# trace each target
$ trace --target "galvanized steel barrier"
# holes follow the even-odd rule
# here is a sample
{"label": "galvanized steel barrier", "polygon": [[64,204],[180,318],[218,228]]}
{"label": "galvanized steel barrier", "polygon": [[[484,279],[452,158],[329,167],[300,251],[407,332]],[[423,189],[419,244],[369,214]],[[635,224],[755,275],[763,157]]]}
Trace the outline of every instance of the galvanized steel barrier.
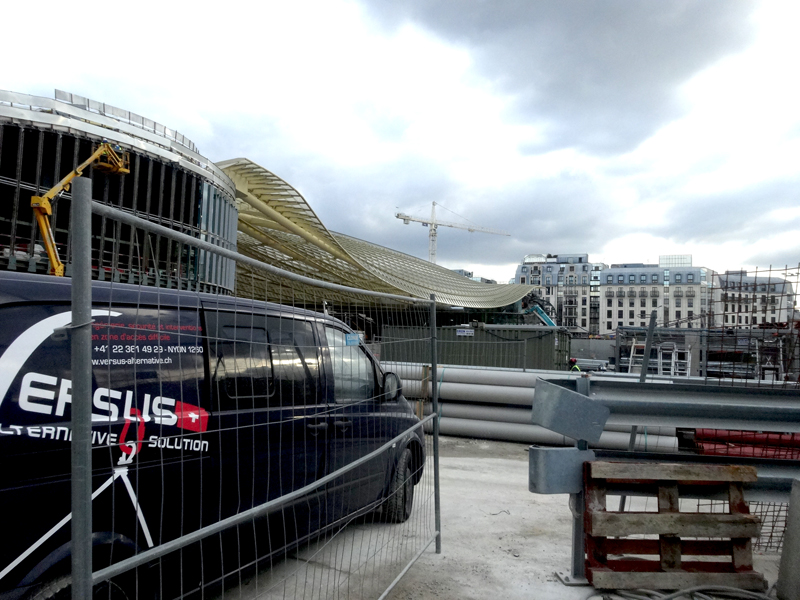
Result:
{"label": "galvanized steel barrier", "polygon": [[[287,510],[292,504],[319,493],[327,486],[353,477],[358,470],[391,452],[398,444],[406,442],[426,425],[430,424],[432,448],[428,448],[430,467],[421,475],[424,464],[419,463],[411,477],[419,478],[426,477],[424,491],[430,495],[419,502],[433,500],[433,528],[430,537],[422,536],[429,524],[417,523],[414,531],[394,534],[414,538],[416,546],[414,552],[397,576],[383,592],[382,599],[399,579],[430,544],[436,542],[436,553],[441,552],[441,533],[438,450],[438,436],[439,432],[437,390],[433,390],[431,398],[434,413],[404,429],[367,453],[353,459],[353,453],[358,456],[358,449],[352,445],[341,448],[344,455],[350,452],[350,459],[334,470],[321,477],[312,479],[288,493],[242,510],[236,509],[230,515],[212,523],[204,524],[186,534],[185,529],[192,529],[191,525],[181,526],[182,535],[168,540],[154,540],[149,549],[139,549],[131,556],[122,560],[112,560],[108,566],[93,572],[92,567],[92,425],[91,404],[93,373],[92,343],[90,329],[92,309],[91,262],[91,212],[179,243],[189,245],[285,279],[289,283],[296,282],[317,288],[372,299],[379,303],[400,303],[404,306],[420,306],[426,310],[430,326],[430,356],[432,376],[436,378],[437,360],[435,339],[436,335],[435,298],[419,299],[377,293],[319,281],[288,272],[209,243],[144,220],[91,199],[91,181],[80,177],[73,182],[72,225],[75,232],[72,253],[73,260],[72,271],[72,387],[73,391],[72,432],[72,594],[73,598],[87,598],[92,596],[92,586],[125,574],[134,569],[156,564],[160,558],[224,532],[233,531],[236,537],[248,535],[241,525],[253,523],[254,518]],[[334,577],[329,573],[323,578],[314,573],[312,583],[295,581],[291,586],[285,579],[277,581],[271,580],[264,584],[266,592],[278,590],[283,586],[284,593],[291,589],[296,596],[321,597],[341,594],[342,585],[349,585],[353,582],[342,583],[340,574]],[[349,550],[351,556],[349,566],[353,564],[353,553],[366,555],[364,560],[372,560],[389,546],[400,544],[399,540],[373,539],[374,532],[362,534],[370,539],[359,548]],[[346,537],[338,527],[363,517],[363,506],[337,515],[334,537]],[[243,569],[238,567],[229,573],[221,568],[217,581],[226,584],[226,576],[236,577],[241,587]],[[182,456],[185,448],[192,448],[193,442],[182,445],[178,437],[175,442]],[[272,551],[268,560],[260,565],[276,566]],[[135,497],[126,474],[125,482],[131,495]],[[129,463],[137,452],[130,445]],[[237,437],[240,433],[238,421],[233,424]],[[386,506],[393,500],[389,497],[381,506],[385,512]],[[317,553],[327,551],[324,546],[312,550]],[[189,412],[193,424],[199,416]],[[144,525],[144,519],[137,505],[140,522]],[[182,577],[185,565],[181,564],[181,573],[173,576]],[[360,565],[356,570],[369,568],[358,561]],[[156,411],[154,398],[150,411]],[[158,587],[163,592],[164,586],[162,580]],[[342,456],[335,456],[334,460],[342,461]],[[179,414],[177,418],[186,418],[186,414]],[[131,345],[131,352],[140,351]],[[113,358],[105,364],[115,364]],[[346,430],[349,425],[344,424],[341,429]],[[181,579],[181,597],[184,591]],[[362,583],[361,589],[369,593]],[[254,470],[253,483],[257,479]],[[121,436],[125,437],[126,426]],[[423,519],[430,513],[422,514]],[[348,550],[341,550],[344,555]],[[338,556],[340,550],[334,552]]]}

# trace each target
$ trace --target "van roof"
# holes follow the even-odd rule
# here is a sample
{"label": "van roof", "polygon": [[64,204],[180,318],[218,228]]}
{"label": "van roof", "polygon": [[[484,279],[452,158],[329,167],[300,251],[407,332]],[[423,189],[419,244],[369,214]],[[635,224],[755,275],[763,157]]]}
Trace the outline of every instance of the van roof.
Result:
{"label": "van roof", "polygon": [[[250,312],[256,311],[273,312],[337,322],[340,320],[313,311],[280,304],[222,295],[161,288],[150,286],[96,281],[92,281],[92,297],[94,305],[113,302],[121,304],[144,304],[175,308],[203,307],[214,310],[226,310]],[[69,303],[71,299],[71,278],[9,271],[0,271],[0,305],[40,303],[46,302]]]}

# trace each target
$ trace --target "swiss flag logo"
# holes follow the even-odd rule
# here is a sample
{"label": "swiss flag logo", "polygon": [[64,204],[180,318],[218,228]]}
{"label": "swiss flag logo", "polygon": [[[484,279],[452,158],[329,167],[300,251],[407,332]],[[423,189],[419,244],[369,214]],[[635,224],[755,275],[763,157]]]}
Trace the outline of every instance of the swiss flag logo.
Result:
{"label": "swiss flag logo", "polygon": [[190,404],[177,401],[175,407],[175,412],[178,418],[177,427],[188,430],[198,432],[203,432],[207,431],[209,413],[205,410],[197,406]]}

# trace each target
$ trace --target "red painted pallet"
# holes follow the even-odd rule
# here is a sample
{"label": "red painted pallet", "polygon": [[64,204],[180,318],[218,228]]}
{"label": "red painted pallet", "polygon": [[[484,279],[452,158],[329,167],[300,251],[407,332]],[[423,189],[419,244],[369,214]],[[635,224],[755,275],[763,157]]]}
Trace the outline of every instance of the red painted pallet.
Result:
{"label": "red painted pallet", "polygon": [[[584,480],[586,497],[585,526],[586,572],[589,581],[598,589],[679,589],[700,585],[724,585],[753,590],[767,589],[763,575],[753,570],[751,538],[759,536],[760,523],[758,518],[750,514],[742,493],[742,483],[757,480],[754,467],[716,465],[655,464],[595,461],[584,463]],[[681,513],[679,503],[681,492],[695,497],[717,493],[722,489],[728,493],[729,513]],[[607,494],[631,493],[657,498],[658,512],[613,512],[607,510]],[[646,534],[650,539],[628,537]]]}

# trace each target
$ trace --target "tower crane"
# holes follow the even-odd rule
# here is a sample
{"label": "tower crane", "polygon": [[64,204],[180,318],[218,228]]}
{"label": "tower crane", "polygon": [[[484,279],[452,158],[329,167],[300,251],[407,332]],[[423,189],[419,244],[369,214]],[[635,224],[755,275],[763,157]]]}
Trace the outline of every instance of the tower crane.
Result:
{"label": "tower crane", "polygon": [[437,231],[438,226],[443,226],[466,230],[472,232],[480,232],[499,235],[509,236],[510,234],[504,231],[472,225],[467,225],[437,220],[435,213],[436,202],[432,202],[431,216],[429,220],[415,217],[402,213],[396,213],[395,217],[403,220],[404,225],[413,222],[419,222],[424,226],[429,227],[429,261],[436,265]]}

